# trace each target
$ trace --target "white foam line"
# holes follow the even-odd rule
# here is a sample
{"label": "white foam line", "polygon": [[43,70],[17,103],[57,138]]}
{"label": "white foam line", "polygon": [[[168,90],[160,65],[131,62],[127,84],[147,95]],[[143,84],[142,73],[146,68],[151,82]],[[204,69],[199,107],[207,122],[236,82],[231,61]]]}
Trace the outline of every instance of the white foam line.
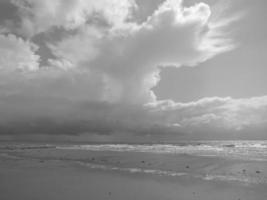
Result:
{"label": "white foam line", "polygon": [[233,147],[225,147],[219,146],[223,144],[221,144],[216,146],[212,145],[189,145],[183,146],[175,145],[167,144],[169,145],[164,144],[142,145],[117,144],[106,144],[98,145],[92,144],[94,145],[84,145],[62,146],[57,146],[56,149],[75,150],[103,151],[120,152],[132,152],[147,153],[170,154],[187,154],[201,156],[221,157],[228,158],[248,160],[263,161],[267,161],[267,148],[256,148],[248,146],[247,148]]}
{"label": "white foam line", "polygon": [[267,180],[262,179],[254,177],[248,177],[232,176],[226,175],[228,176],[222,175],[206,175],[206,176],[202,178],[205,180],[212,180],[229,181],[235,181],[242,182],[250,184],[256,184],[267,183]]}
{"label": "white foam line", "polygon": [[188,174],[186,173],[180,173],[171,171],[167,171],[152,169],[133,168],[124,168],[111,166],[101,165],[86,163],[80,162],[80,164],[85,165],[93,169],[109,170],[114,171],[119,171],[133,173],[141,173],[157,175],[164,176],[183,176]]}
{"label": "white foam line", "polygon": [[209,181],[215,180],[222,181],[232,181],[244,183],[249,184],[258,184],[267,183],[267,180],[254,177],[246,177],[218,175],[212,175],[210,174],[202,176],[203,175],[191,175],[187,173],[181,172],[168,171],[153,169],[132,168],[124,168],[112,166],[102,165],[87,163],[79,162],[79,163],[88,167],[92,169],[106,170],[109,171],[116,171],[132,173],[142,173],[154,175],[163,176],[176,177],[187,176],[191,176],[195,178],[198,178]]}

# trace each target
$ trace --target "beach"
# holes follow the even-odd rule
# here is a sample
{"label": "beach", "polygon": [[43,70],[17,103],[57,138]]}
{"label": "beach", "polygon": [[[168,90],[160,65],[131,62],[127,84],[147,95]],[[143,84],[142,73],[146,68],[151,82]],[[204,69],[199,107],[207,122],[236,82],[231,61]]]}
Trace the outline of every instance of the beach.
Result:
{"label": "beach", "polygon": [[0,0],[0,200],[267,200],[267,25],[267,0],[69,0]]}
{"label": "beach", "polygon": [[50,146],[42,145],[26,145],[22,146],[14,145],[2,145],[0,153],[0,200],[23,199],[27,200],[46,199],[62,199],[67,200],[78,199],[103,200],[101,199],[128,200],[136,199],[153,200],[188,200],[265,200],[267,195],[266,187],[267,167],[267,161],[230,159],[208,156],[199,156],[184,154],[168,154],[137,152],[95,151],[89,150],[58,148],[54,145]]}

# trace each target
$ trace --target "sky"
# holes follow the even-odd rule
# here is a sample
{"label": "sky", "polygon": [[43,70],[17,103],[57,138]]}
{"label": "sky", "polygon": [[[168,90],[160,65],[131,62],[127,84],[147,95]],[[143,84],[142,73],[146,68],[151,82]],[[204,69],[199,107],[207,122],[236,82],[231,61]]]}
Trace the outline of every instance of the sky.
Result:
{"label": "sky", "polygon": [[121,142],[174,141],[200,139],[267,139],[267,92],[266,76],[267,28],[265,24],[267,5],[266,0],[238,0],[234,1],[222,0],[94,0],[0,0],[0,139],[53,140]]}

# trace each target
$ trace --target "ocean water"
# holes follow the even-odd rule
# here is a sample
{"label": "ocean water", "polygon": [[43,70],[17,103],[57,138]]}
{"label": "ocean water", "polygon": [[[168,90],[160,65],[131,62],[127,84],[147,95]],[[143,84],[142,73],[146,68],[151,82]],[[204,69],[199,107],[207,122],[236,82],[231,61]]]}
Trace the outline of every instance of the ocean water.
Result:
{"label": "ocean water", "polygon": [[[70,149],[87,151],[120,152],[125,152],[123,153],[132,152],[160,154],[166,154],[166,156],[173,154],[181,154],[208,157],[221,157],[227,159],[240,160],[240,162],[246,161],[265,162],[267,161],[267,141],[260,141],[255,141],[185,141],[174,144],[100,144],[78,145],[68,145],[56,146],[57,149]],[[205,180],[214,180],[236,182],[240,182],[246,184],[267,184],[267,177],[253,173],[248,174],[246,173],[239,172],[218,174],[217,172],[213,173],[214,172],[203,174],[182,171],[161,169],[155,168],[129,167],[113,166],[101,164],[87,163],[80,162],[82,164],[93,169],[124,172],[125,173],[154,174],[152,175],[175,177],[188,176]]]}
{"label": "ocean water", "polygon": [[88,167],[92,169],[108,171],[114,171],[127,173],[134,174],[143,174],[160,176],[171,177],[173,178],[178,177],[191,177],[204,180],[211,181],[213,180],[231,182],[237,182],[242,183],[247,185],[254,184],[267,184],[267,178],[263,176],[259,177],[258,175],[257,177],[249,175],[233,174],[229,175],[229,174],[198,174],[192,173],[180,172],[169,170],[152,169],[140,168],[124,167],[112,166],[96,164],[80,162],[81,165]]}
{"label": "ocean water", "polygon": [[251,141],[245,140],[247,141],[187,141],[180,142],[176,144],[100,144],[70,145],[66,145],[56,146],[56,148],[61,149],[74,149],[78,150],[101,151],[128,152],[142,152],[146,153],[167,154],[184,154],[202,156],[209,156],[229,158],[249,160],[263,160],[263,161],[267,160],[267,140],[262,141],[256,140]]}
{"label": "ocean water", "polygon": [[[133,152],[138,153],[163,154],[167,156],[176,154],[191,155],[202,157],[220,157],[231,160],[240,160],[240,162],[247,162],[267,163],[267,141],[252,140],[248,141],[238,141],[182,141],[178,143],[166,144],[167,143],[155,144],[83,144],[79,145],[75,144],[54,145],[48,144],[0,144],[0,150],[8,150],[22,152],[25,150],[41,151],[46,149],[63,150],[73,150],[103,152],[120,152],[124,153]],[[254,173],[250,174],[243,174],[241,168],[239,173],[222,174],[214,173],[213,172],[204,174],[202,173],[193,173],[185,171],[181,171],[174,169],[157,168],[157,166],[143,167],[139,165],[134,166],[130,165],[125,166],[118,164],[113,164],[108,162],[104,163],[100,163],[74,159],[75,158],[66,158],[65,161],[70,162],[74,161],[82,165],[95,170],[114,171],[133,174],[133,173],[154,175],[161,176],[177,177],[184,176],[192,176],[196,178],[200,178],[206,180],[237,181],[250,184],[253,183],[267,184],[267,178],[261,174],[259,175]],[[8,158],[17,158],[13,155],[5,152],[0,154],[0,156]],[[58,161],[64,161],[64,158],[60,157]],[[15,154],[19,160],[19,154]],[[53,157],[53,161],[58,158]],[[22,157],[25,158],[25,153]]]}

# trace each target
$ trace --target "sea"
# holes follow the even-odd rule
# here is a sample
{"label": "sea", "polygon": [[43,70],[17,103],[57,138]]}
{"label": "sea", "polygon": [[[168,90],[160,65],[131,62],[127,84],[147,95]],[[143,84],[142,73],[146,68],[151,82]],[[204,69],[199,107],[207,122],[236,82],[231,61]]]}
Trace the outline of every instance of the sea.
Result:
{"label": "sea", "polygon": [[[181,141],[174,143],[152,143],[154,144],[140,143],[131,144],[123,143],[109,143],[101,144],[97,143],[83,144],[42,144],[24,143],[0,144],[0,149],[13,151],[34,150],[50,149],[59,150],[80,150],[84,152],[105,152],[105,154],[109,152],[134,153],[140,153],[168,155],[190,155],[200,157],[212,157],[237,160],[241,162],[248,162],[267,163],[267,140],[238,140],[216,141]],[[108,163],[77,161],[81,164],[92,169],[110,171],[117,171],[127,173],[151,174],[161,176],[167,176],[176,177],[192,175],[184,171],[170,170],[156,168],[155,166],[149,167],[144,167],[112,165]],[[207,180],[239,181],[249,183],[263,183],[267,184],[267,177],[260,174],[253,174],[237,173],[235,174],[194,174],[194,176]],[[9,156],[11,159],[14,154],[1,153],[1,155]],[[68,158],[67,161],[72,160]],[[64,160],[61,157],[60,160]]]}
{"label": "sea", "polygon": [[250,140],[216,141],[182,141],[178,143],[174,143],[140,144],[93,144],[71,145],[60,145],[55,148],[62,149],[74,149],[78,150],[101,151],[126,152],[141,152],[145,153],[166,154],[184,154],[202,156],[208,156],[234,158],[242,159],[247,160],[259,160],[257,161],[266,160],[267,162],[267,140]]}

